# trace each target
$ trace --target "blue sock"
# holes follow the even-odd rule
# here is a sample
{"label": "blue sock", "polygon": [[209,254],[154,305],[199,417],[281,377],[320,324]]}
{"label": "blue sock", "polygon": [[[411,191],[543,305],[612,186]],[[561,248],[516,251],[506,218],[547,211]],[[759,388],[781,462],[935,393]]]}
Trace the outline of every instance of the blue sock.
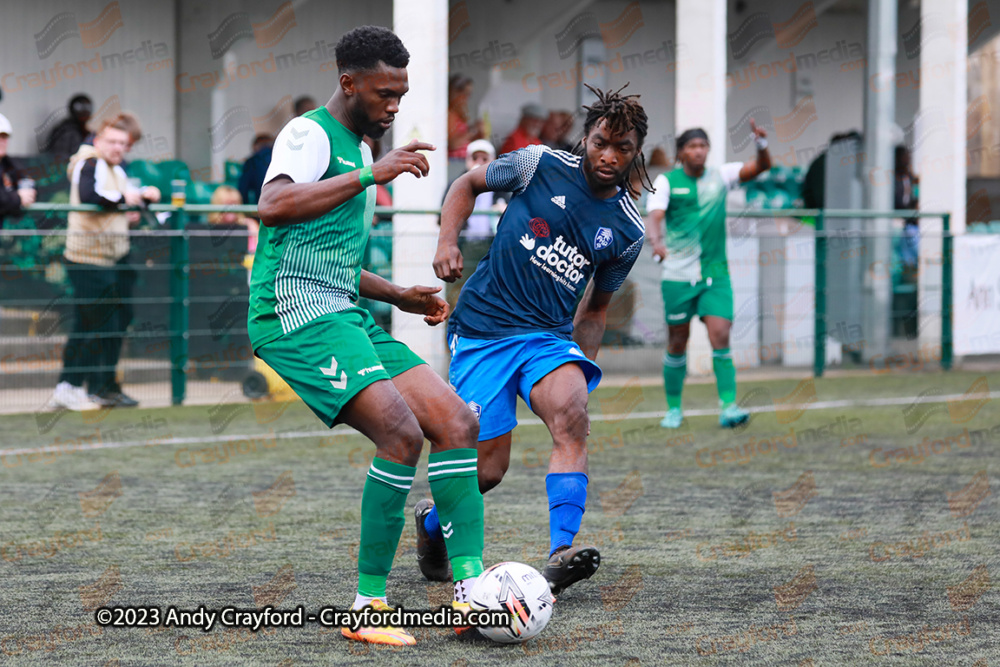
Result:
{"label": "blue sock", "polygon": [[550,557],[560,546],[570,546],[579,530],[586,503],[588,476],[580,471],[571,473],[551,473],[546,476],[546,486],[550,511]]}
{"label": "blue sock", "polygon": [[424,526],[432,540],[444,540],[441,530],[438,515],[437,507],[435,504],[429,513],[425,515]]}

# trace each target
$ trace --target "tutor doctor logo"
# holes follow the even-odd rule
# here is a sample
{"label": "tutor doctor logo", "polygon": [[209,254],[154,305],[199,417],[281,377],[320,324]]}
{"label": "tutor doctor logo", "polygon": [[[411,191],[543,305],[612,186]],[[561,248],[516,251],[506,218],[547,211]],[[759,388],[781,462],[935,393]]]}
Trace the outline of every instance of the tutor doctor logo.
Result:
{"label": "tutor doctor logo", "polygon": [[551,275],[557,282],[575,292],[585,275],[582,269],[592,263],[575,246],[568,244],[561,235],[556,237],[554,242],[543,243],[538,240],[550,238],[548,223],[543,218],[534,218],[528,222],[533,235],[526,233],[519,239],[520,244],[532,254],[529,261]]}

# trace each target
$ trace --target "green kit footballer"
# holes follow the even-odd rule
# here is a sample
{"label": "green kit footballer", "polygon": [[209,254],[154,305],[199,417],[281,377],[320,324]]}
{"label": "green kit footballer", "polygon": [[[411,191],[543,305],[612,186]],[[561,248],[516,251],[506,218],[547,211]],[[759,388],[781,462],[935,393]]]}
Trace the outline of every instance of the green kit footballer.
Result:
{"label": "green kit footballer", "polygon": [[[698,128],[685,131],[676,140],[678,167],[655,178],[654,189],[647,202],[650,218],[646,231],[655,257],[662,262],[662,292],[668,335],[667,349],[663,363],[663,376],[668,410],[660,425],[666,428],[679,428],[683,420],[681,400],[687,362],[686,351],[692,317],[698,315],[706,326],[713,353],[713,369],[716,376],[720,405],[720,426],[730,428],[746,423],[749,414],[736,404],[736,378],[729,341],[733,317],[733,295],[726,251],[726,199],[728,191],[770,169],[771,159],[767,150],[766,131],[750,120],[758,151],[756,159],[743,163],[727,163],[718,168],[705,166],[710,146],[707,134]],[[665,244],[662,230],[665,221]]]}
{"label": "green kit footballer", "polygon": [[[448,315],[446,302],[435,294],[440,288],[418,286],[405,289],[360,269],[373,215],[376,188],[407,172],[419,177],[428,174],[429,163],[419,151],[435,147],[415,141],[374,163],[363,135],[378,139],[389,129],[407,88],[408,52],[395,34],[382,27],[364,26],[345,34],[335,47],[339,74],[337,89],[326,104],[290,121],[277,137],[259,201],[262,225],[252,273],[248,330],[255,354],[277,372],[328,427],[345,422],[372,440],[377,448],[362,493],[357,595],[352,607],[386,610],[386,582],[405,521],[404,508],[425,437],[431,441],[428,481],[443,523],[455,526],[446,539],[455,583],[456,609],[468,610],[468,590],[483,569],[483,502],[476,477],[478,422],[472,410],[417,355],[377,326],[369,313],[355,305],[359,296],[390,303],[405,311],[424,315],[428,325],[440,324]],[[399,627],[342,629],[347,639],[393,645],[414,644],[414,637]]]}

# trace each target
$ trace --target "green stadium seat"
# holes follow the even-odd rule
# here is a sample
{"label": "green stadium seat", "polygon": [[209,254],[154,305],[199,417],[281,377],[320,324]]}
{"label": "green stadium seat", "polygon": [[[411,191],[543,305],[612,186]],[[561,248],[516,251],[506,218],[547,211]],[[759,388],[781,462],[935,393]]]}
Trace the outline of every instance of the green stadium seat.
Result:
{"label": "green stadium seat", "polygon": [[804,180],[804,174],[802,168],[797,166],[792,168],[777,165],[742,186],[746,190],[747,204],[757,208],[769,210],[776,210],[801,207],[803,203],[803,197],[802,192]]}
{"label": "green stadium seat", "polygon": [[222,184],[197,181],[188,181],[186,188],[187,203],[192,204],[209,204],[213,193]]}
{"label": "green stadium seat", "polygon": [[747,204],[749,208],[761,209],[765,207],[767,202],[767,197],[765,192],[757,186],[752,188],[747,188]]}
{"label": "green stadium seat", "polygon": [[184,162],[177,160],[167,160],[159,163],[159,168],[167,182],[169,188],[169,181],[177,179],[180,180],[191,181],[190,169]]}
{"label": "green stadium seat", "polygon": [[241,162],[230,161],[226,160],[224,169],[225,178],[224,183],[233,187],[238,187],[238,183],[242,172],[243,166]]}
{"label": "green stadium seat", "polygon": [[159,189],[164,200],[169,200],[171,191],[171,181],[176,179],[190,181],[191,177],[189,168],[184,162],[176,160],[169,160],[155,163],[140,160],[129,163],[128,173],[130,177],[139,178],[144,186],[153,186]]}
{"label": "green stadium seat", "polygon": [[[143,186],[154,186],[159,188],[163,194],[162,184],[163,180],[163,176],[157,163],[150,162],[142,160],[138,160],[128,163],[127,175],[131,178],[139,178]],[[169,195],[169,190],[164,194]]]}

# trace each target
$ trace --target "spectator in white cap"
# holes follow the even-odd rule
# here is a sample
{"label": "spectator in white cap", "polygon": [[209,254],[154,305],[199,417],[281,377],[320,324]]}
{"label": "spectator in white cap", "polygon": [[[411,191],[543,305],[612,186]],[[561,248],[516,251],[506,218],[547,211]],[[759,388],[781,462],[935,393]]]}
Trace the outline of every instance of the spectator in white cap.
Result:
{"label": "spectator in white cap", "polygon": [[518,125],[506,139],[501,148],[501,155],[521,148],[542,143],[540,136],[543,127],[548,116],[546,109],[538,103],[528,103],[521,107],[521,115]]}
{"label": "spectator in white cap", "polygon": [[21,214],[23,208],[34,203],[36,199],[36,194],[33,181],[25,178],[25,174],[13,161],[8,155],[8,145],[12,130],[10,122],[4,115],[0,113],[0,228],[6,216],[17,216]]}
{"label": "spectator in white cap", "polygon": [[[486,255],[494,237],[499,216],[476,214],[475,211],[498,211],[502,213],[505,209],[510,197],[509,193],[499,193],[488,191],[477,196],[474,207],[474,212],[468,219],[460,234],[459,244],[467,270],[463,271],[463,277],[445,286],[445,297],[453,310],[458,299],[462,286],[467,278],[472,275],[478,262]],[[484,167],[496,158],[496,152],[489,140],[479,139],[468,143],[465,161],[466,173]],[[446,192],[451,188],[450,183]]]}

